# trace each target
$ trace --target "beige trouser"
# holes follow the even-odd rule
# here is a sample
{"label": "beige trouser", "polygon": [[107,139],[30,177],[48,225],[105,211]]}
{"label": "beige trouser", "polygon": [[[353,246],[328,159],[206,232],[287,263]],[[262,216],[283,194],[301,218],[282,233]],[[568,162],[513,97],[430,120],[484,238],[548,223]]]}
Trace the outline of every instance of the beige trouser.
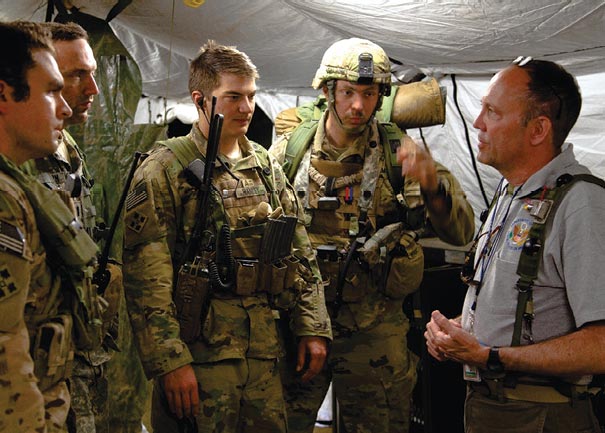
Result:
{"label": "beige trouser", "polygon": [[569,402],[563,403],[540,403],[517,400],[509,400],[502,402],[487,396],[476,390],[469,389],[466,399],[464,420],[466,433],[601,433],[593,413],[591,404],[589,399],[575,401],[573,407]]}

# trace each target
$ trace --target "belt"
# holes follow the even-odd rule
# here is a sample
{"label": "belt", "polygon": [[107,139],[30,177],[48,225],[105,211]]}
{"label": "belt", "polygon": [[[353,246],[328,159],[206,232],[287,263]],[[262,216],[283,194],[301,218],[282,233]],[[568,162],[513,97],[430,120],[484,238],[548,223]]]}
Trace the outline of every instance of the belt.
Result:
{"label": "belt", "polygon": [[588,391],[588,386],[574,385],[570,384],[569,387],[572,391],[572,396],[567,396],[558,391],[555,387],[548,385],[538,385],[522,383],[517,383],[514,388],[505,387],[501,380],[484,379],[480,382],[467,382],[471,390],[479,392],[487,397],[502,401],[503,399],[516,400],[540,403],[570,403],[573,398],[573,393],[578,398],[582,399]]}

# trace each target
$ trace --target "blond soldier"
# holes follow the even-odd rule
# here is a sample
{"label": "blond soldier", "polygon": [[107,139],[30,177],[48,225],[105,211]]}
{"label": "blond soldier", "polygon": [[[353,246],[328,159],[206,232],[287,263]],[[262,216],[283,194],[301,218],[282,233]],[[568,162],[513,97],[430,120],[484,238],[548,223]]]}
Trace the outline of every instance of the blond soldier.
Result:
{"label": "blond soldier", "polygon": [[[133,328],[146,374],[155,378],[152,417],[153,431],[178,432],[195,422],[199,432],[287,432],[285,409],[277,364],[280,350],[275,321],[284,310],[290,310],[296,335],[299,340],[299,358],[309,362],[303,376],[310,379],[322,369],[326,354],[326,344],[331,335],[319,274],[306,233],[295,217],[298,211],[293,193],[279,166],[262,147],[245,137],[255,106],[257,70],[248,57],[238,50],[209,41],[191,63],[189,85],[192,99],[198,108],[199,116],[189,135],[158,143],[136,172],[126,206],[124,263],[125,291]],[[200,166],[206,157],[213,97],[217,97],[215,111],[224,116],[207,208],[200,206]],[[201,242],[190,244],[197,220],[201,223]],[[192,258],[183,252],[193,250]]]}
{"label": "blond soldier", "polygon": [[[62,431],[70,400],[64,380],[58,381],[51,387],[41,383],[44,393],[39,389],[34,372],[34,363],[30,355],[30,340],[24,320],[25,301],[39,295],[38,302],[48,298],[48,294],[58,288],[58,282],[48,265],[45,249],[31,198],[24,186],[28,181],[18,170],[18,165],[33,157],[41,157],[52,153],[58,146],[64,119],[71,115],[71,110],[61,95],[63,80],[56,63],[47,33],[34,24],[11,24],[1,23],[0,38],[3,42],[0,58],[0,380],[0,431],[10,433],[27,432]],[[48,309],[49,313],[57,306],[50,305]],[[65,343],[69,345],[69,337]]]}
{"label": "blond soldier", "polygon": [[[407,348],[406,339],[409,323],[402,309],[403,298],[418,288],[423,274],[423,253],[416,241],[418,232],[428,227],[427,217],[435,233],[444,240],[459,245],[470,241],[474,231],[473,213],[458,183],[445,167],[434,162],[428,153],[419,148],[394,125],[379,124],[374,116],[391,84],[390,62],[383,49],[370,41],[355,38],[337,41],[325,53],[312,85],[322,90],[328,105],[320,119],[304,122],[296,129],[280,138],[269,150],[282,164],[304,208],[306,226],[312,243],[316,250],[323,280],[327,281],[326,294],[334,336],[327,373],[308,384],[295,378],[295,365],[287,365],[284,372],[290,432],[312,432],[316,414],[331,378],[346,432],[396,433],[407,432],[409,428],[410,397],[416,380],[416,358]],[[405,187],[400,168],[394,173],[395,149],[402,142],[415,153],[415,158],[408,158],[404,167]]]}

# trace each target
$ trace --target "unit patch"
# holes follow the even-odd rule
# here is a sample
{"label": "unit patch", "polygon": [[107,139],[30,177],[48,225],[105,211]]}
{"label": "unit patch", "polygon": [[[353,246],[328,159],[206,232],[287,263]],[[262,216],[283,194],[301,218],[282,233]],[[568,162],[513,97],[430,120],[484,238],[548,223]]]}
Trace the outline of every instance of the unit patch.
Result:
{"label": "unit patch", "polygon": [[516,250],[521,250],[529,234],[533,221],[529,219],[525,218],[517,218],[513,223],[506,237],[506,242],[509,249]]}
{"label": "unit patch", "polygon": [[18,290],[7,268],[0,269],[0,300],[4,299],[10,296]]}
{"label": "unit patch", "polygon": [[128,194],[126,200],[126,207],[127,211],[128,211],[142,203],[148,199],[148,195],[145,182],[141,182],[132,190]]}
{"label": "unit patch", "polygon": [[25,257],[25,238],[19,228],[5,221],[0,221],[0,249],[2,250],[21,257]]}
{"label": "unit patch", "polygon": [[129,216],[127,223],[127,227],[139,234],[143,229],[148,219],[148,217],[140,213],[135,211],[132,215]]}

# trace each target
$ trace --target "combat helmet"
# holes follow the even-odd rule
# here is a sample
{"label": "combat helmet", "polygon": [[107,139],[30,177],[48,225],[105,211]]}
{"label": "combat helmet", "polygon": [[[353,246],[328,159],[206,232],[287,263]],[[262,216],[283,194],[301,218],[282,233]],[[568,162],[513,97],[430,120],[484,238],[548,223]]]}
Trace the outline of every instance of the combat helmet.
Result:
{"label": "combat helmet", "polygon": [[382,48],[369,40],[357,38],[351,38],[337,41],[326,50],[312,83],[313,88],[318,89],[323,85],[333,80],[344,80],[360,84],[369,84],[376,83],[380,84],[381,91],[385,96],[389,95],[391,82],[390,62],[388,56]]}

